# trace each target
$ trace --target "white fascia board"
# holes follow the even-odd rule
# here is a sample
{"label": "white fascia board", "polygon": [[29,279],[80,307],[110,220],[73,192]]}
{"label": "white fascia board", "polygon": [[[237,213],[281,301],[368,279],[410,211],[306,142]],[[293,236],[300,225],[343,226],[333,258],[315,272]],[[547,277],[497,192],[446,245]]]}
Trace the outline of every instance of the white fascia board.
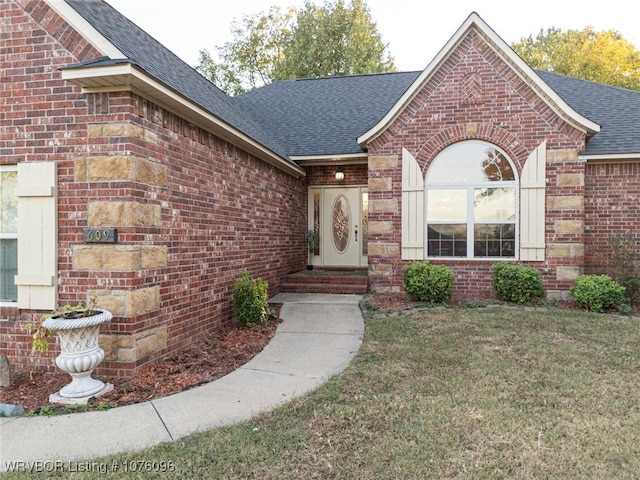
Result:
{"label": "white fascia board", "polygon": [[290,156],[291,159],[301,165],[309,166],[332,165],[343,165],[366,164],[368,161],[368,156],[366,152],[353,154],[320,155],[311,155],[305,156],[301,155],[297,156]]}
{"label": "white fascia board", "polygon": [[131,63],[110,66],[62,69],[62,78],[82,87],[84,93],[124,91],[131,91],[155,102],[182,117],[226,140],[237,145],[270,164],[297,177],[302,177],[307,174],[302,168],[289,162],[282,157],[247,135],[153,78]]}
{"label": "white fascia board", "polygon": [[123,58],[127,58],[118,48],[99,32],[86,20],[68,4],[63,0],[44,0],[54,11],[79,33],[93,46],[104,55],[112,59]]}
{"label": "white fascia board", "polygon": [[617,154],[601,154],[587,155],[583,154],[579,155],[579,160],[590,163],[599,163],[632,162],[636,162],[640,161],[640,151],[635,153]]}
{"label": "white fascia board", "polygon": [[511,48],[481,18],[477,13],[473,11],[429,64],[384,117],[372,128],[356,139],[360,145],[365,145],[378,136],[394,121],[447,59],[466,36],[467,32],[473,27],[492,45],[497,54],[504,59],[521,78],[535,89],[543,100],[556,112],[570,121],[578,128],[586,133],[594,134],[600,130],[600,126],[577,112],[573,109],[544,82]]}

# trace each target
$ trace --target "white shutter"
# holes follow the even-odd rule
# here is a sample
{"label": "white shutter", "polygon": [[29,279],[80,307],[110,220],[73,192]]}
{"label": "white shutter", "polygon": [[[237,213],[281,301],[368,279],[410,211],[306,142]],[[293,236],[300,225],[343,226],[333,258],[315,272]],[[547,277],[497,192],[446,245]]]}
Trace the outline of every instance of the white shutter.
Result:
{"label": "white shutter", "polygon": [[424,181],[420,167],[417,161],[407,150],[403,148],[402,157],[402,260],[420,260],[424,258]]}
{"label": "white shutter", "polygon": [[17,198],[18,202],[18,274],[15,278],[15,282],[18,287],[18,308],[29,309],[44,309],[51,310],[56,308],[57,258],[57,217],[56,164],[52,162],[31,162],[18,164]]}
{"label": "white shutter", "polygon": [[545,257],[545,199],[546,177],[546,140],[536,148],[529,156],[523,169],[521,178],[520,225],[520,261],[543,261]]}

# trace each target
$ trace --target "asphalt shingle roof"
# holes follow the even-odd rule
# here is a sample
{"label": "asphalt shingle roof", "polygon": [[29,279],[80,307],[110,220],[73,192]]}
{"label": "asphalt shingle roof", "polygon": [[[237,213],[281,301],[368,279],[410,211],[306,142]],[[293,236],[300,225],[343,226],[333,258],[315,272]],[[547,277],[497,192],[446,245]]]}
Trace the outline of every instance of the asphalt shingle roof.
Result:
{"label": "asphalt shingle roof", "polygon": [[600,131],[587,141],[585,154],[590,155],[636,153],[640,153],[640,92],[606,85],[547,72],[537,71],[538,75],[566,102],[578,112],[601,126]]}
{"label": "asphalt shingle roof", "polygon": [[192,101],[272,150],[284,158],[288,159],[286,151],[257,124],[236,106],[234,100],[144,31],[104,1],[100,0],[65,0],[68,4],[134,63],[153,76]]}
{"label": "asphalt shingle roof", "polygon": [[284,145],[291,156],[346,154],[363,152],[356,139],[376,124],[392,107],[421,72],[400,73],[279,81],[236,97],[240,105],[261,124],[272,126],[271,135]]}
{"label": "asphalt shingle roof", "polygon": [[[72,7],[132,61],[151,75],[289,161],[289,156],[333,155],[362,153],[356,139],[376,124],[393,106],[421,72],[410,72],[282,81],[278,81],[236,97],[230,97],[137,26],[102,0],[66,0]],[[601,131],[587,141],[586,155],[640,153],[640,92],[618,88],[546,72],[538,71],[538,75],[575,110],[601,126]]]}

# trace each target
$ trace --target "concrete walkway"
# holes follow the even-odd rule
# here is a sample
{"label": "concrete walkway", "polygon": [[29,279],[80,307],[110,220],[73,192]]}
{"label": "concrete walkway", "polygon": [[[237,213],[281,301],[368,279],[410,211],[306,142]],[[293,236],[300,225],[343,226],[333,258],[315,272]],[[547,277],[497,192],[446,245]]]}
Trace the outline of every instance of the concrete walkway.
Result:
{"label": "concrete walkway", "polygon": [[101,412],[96,411],[51,417],[14,417],[0,418],[0,471],[6,471],[8,462],[58,461],[63,462],[92,459],[102,456],[147,448],[162,442],[172,441],[195,432],[247,420],[259,413],[271,409],[313,389],[346,367],[359,349],[363,338],[364,324],[359,307],[360,295],[280,294],[269,302],[282,304],[281,313],[282,322],[278,327],[275,335],[263,351],[241,368],[211,383],[167,397]]}

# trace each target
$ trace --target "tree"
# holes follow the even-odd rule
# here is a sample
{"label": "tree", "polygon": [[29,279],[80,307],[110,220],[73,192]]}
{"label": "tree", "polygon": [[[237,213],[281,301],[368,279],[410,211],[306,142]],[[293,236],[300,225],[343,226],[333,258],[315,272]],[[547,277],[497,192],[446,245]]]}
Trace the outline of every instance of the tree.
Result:
{"label": "tree", "polygon": [[344,0],[335,0],[318,7],[309,0],[300,10],[290,9],[284,12],[274,6],[267,12],[243,17],[241,22],[235,21],[232,25],[233,40],[218,48],[219,63],[214,60],[208,51],[201,50],[197,70],[230,94],[237,94],[274,80],[374,73],[395,71],[393,60],[389,55],[364,0],[353,0],[347,5]]}
{"label": "tree", "polygon": [[582,30],[569,30],[565,33],[556,28],[550,28],[545,33],[542,29],[535,39],[530,36],[512,45],[514,49],[531,67],[539,69],[616,86],[640,90],[640,52],[620,34],[614,30],[597,32],[590,26]]}
{"label": "tree", "polygon": [[364,0],[354,0],[347,6],[343,0],[338,0],[333,3],[326,3],[322,6],[317,6],[307,0],[303,9],[298,12],[296,25],[287,39],[281,60],[275,66],[274,77],[278,79],[311,78],[387,72],[395,71],[393,60],[386,51],[387,47],[382,41]]}
{"label": "tree", "polygon": [[195,69],[228,93],[234,95],[268,82],[272,80],[274,66],[282,55],[282,48],[289,36],[295,15],[295,9],[291,8],[283,12],[279,7],[273,6],[268,11],[251,16],[243,16],[241,21],[234,20],[231,26],[233,40],[225,43],[222,47],[217,47],[220,63],[216,62],[208,50],[201,50],[199,56],[199,62]]}

